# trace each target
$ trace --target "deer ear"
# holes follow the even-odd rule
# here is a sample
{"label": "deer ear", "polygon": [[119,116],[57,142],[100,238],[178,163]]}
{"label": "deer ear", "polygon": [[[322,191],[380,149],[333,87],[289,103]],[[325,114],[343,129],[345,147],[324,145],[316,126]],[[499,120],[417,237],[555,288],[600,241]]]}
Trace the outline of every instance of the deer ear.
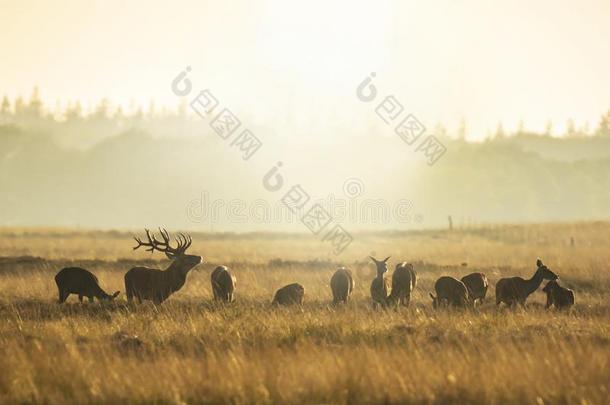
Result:
{"label": "deer ear", "polygon": [[391,256],[386,257],[383,261],[384,263],[388,261],[389,260]]}
{"label": "deer ear", "polygon": [[540,258],[538,258],[536,263],[537,265],[537,267],[542,267],[543,265],[543,263]]}
{"label": "deer ear", "polygon": [[370,256],[369,256],[372,261],[376,263],[378,263],[378,262],[374,257]]}

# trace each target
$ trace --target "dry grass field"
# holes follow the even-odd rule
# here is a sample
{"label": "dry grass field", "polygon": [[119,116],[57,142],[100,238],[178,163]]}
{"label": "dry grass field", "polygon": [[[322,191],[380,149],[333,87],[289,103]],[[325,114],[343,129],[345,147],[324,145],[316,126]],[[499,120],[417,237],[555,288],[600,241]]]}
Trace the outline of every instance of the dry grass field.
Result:
{"label": "dry grass field", "polygon": [[[553,403],[606,404],[610,402],[610,223],[594,223],[496,226],[460,230],[355,234],[355,241],[341,257],[328,256],[329,247],[307,235],[246,234],[192,234],[194,242],[190,252],[204,256],[204,263],[190,273],[185,287],[160,306],[127,304],[123,293],[114,303],[81,303],[72,295],[64,305],[58,305],[54,274],[65,265],[78,265],[93,271],[106,291],[124,290],[123,274],[135,264],[166,266],[163,256],[132,251],[131,233],[49,229],[0,229],[0,402],[5,403],[412,403]],[[540,290],[529,297],[527,309],[495,308],[494,285],[501,276],[532,276],[537,256],[559,275],[562,284],[576,290],[576,306],[570,311],[544,310],[544,295]],[[371,309],[368,289],[375,269],[366,258],[371,253],[383,257],[390,255],[390,275],[397,261],[412,261],[419,278],[410,309],[384,311]],[[460,276],[473,271],[484,271],[492,283],[487,302],[473,311],[433,310],[428,295],[440,275]],[[236,303],[228,305],[213,304],[209,276],[217,264],[229,265],[237,277]],[[356,286],[352,301],[344,307],[332,308],[329,278],[339,265],[347,265],[355,274]],[[305,285],[305,302],[302,308],[270,308],[273,291],[292,281]]]}

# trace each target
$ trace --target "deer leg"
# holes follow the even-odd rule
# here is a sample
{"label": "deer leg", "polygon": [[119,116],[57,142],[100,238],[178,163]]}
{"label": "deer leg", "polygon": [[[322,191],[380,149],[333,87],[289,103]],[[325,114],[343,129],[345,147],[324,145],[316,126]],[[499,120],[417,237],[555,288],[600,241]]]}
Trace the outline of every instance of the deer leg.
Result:
{"label": "deer leg", "polygon": [[61,290],[59,292],[59,304],[64,303],[69,295],[69,293],[65,291]]}
{"label": "deer leg", "polygon": [[93,303],[94,301],[94,300],[93,296],[90,296],[88,297],[89,303]]}
{"label": "deer leg", "polygon": [[83,301],[83,295],[79,293],[78,296],[79,302],[82,303]]}
{"label": "deer leg", "polygon": [[[128,293],[128,301],[129,299],[130,294],[131,296],[132,301],[135,298],[141,305],[142,301],[140,294],[134,290],[135,291],[131,291],[129,295]],[[130,301],[131,303],[131,300]]]}

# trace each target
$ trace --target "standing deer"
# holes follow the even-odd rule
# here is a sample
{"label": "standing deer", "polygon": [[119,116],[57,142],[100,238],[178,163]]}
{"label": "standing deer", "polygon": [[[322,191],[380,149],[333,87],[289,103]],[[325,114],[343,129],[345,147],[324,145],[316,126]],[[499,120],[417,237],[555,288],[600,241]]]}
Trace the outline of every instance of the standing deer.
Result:
{"label": "standing deer", "polygon": [[99,286],[99,282],[96,276],[92,273],[85,269],[77,267],[68,267],[59,271],[55,277],[55,281],[57,285],[59,293],[59,304],[64,303],[70,294],[78,294],[79,301],[82,302],[84,297],[88,298],[89,302],[94,302],[94,297],[100,300],[112,300],[120,294],[120,291],[116,291],[112,296],[108,294]]}
{"label": "standing deer", "polygon": [[339,302],[347,303],[350,295],[353,290],[355,285],[351,271],[345,268],[346,267],[341,267],[335,272],[331,278],[330,282],[330,286],[332,291],[333,297],[333,302],[335,305],[341,303]]}
{"label": "standing deer", "polygon": [[499,305],[503,302],[510,306],[520,305],[525,307],[525,302],[528,296],[537,290],[541,284],[543,280],[554,280],[559,279],[557,275],[551,271],[548,267],[544,265],[541,259],[537,259],[537,269],[535,273],[530,279],[526,280],[520,277],[503,278],[498,281],[496,285],[496,305]]}
{"label": "standing deer", "polygon": [[388,298],[388,303],[393,304],[400,304],[408,307],[410,302],[411,294],[416,284],[416,274],[411,263],[402,262],[402,263],[397,264],[394,272],[392,278],[391,294]]}
{"label": "standing deer", "polygon": [[543,291],[547,294],[547,298],[546,309],[547,309],[553,306],[557,309],[567,309],[574,305],[575,302],[573,290],[563,287],[558,284],[557,280],[551,280],[544,286]]}
{"label": "standing deer", "polygon": [[442,276],[435,282],[435,287],[436,297],[431,292],[430,295],[433,301],[433,308],[435,309],[441,306],[451,306],[459,308],[464,308],[472,305],[472,301],[469,299],[468,290],[463,282],[452,277],[446,276]]}
{"label": "standing deer", "polygon": [[305,291],[304,287],[298,283],[294,283],[285,286],[277,290],[272,301],[272,305],[293,305],[295,304],[302,305]]}
{"label": "standing deer", "polygon": [[214,299],[218,301],[222,301],[230,303],[234,300],[233,296],[236,285],[236,277],[230,273],[229,269],[225,266],[217,266],[211,275],[211,281]]}
{"label": "standing deer", "polygon": [[145,267],[134,267],[125,274],[125,284],[128,301],[132,301],[135,296],[141,304],[143,299],[152,301],[156,304],[160,304],[164,301],[173,293],[179,290],[185,283],[188,272],[203,261],[200,256],[185,254],[186,250],[192,245],[192,237],[181,234],[176,238],[177,244],[175,248],[170,245],[170,237],[166,229],[159,229],[163,241],[160,241],[146,229],[147,242],[143,242],[139,237],[133,237],[138,244],[133,249],[135,250],[143,246],[148,251],[152,252],[156,251],[163,252],[172,262],[166,270],[153,269]]}
{"label": "standing deer", "polygon": [[376,266],[377,276],[373,280],[370,287],[370,291],[371,297],[373,301],[373,305],[375,308],[380,305],[384,308],[387,304],[388,294],[389,284],[388,280],[383,275],[388,271],[387,266],[387,262],[390,257],[385,258],[384,260],[380,261],[371,256],[368,256],[372,259]]}
{"label": "standing deer", "polygon": [[489,284],[486,276],[482,273],[472,273],[463,277],[461,280],[464,283],[468,290],[469,296],[472,301],[473,305],[474,305],[477,299],[478,299],[481,304],[485,299]]}

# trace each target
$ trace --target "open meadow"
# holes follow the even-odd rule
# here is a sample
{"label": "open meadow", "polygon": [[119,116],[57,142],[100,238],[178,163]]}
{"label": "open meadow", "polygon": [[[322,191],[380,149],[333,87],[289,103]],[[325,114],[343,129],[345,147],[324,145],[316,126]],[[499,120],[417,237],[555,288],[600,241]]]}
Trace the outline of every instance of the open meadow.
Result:
{"label": "open meadow", "polygon": [[[0,228],[0,402],[5,403],[390,403],[553,403],[606,404],[610,402],[610,222],[493,226],[447,231],[356,233],[352,244],[341,256],[328,255],[328,246],[310,236],[286,234],[193,234],[192,253],[203,256],[205,262],[190,272],[185,286],[161,305],[126,303],[123,276],[134,265],[168,266],[164,256],[133,250],[132,232],[25,228]],[[544,310],[545,296],[541,288],[529,297],[526,310],[496,307],[494,288],[498,278],[516,275],[531,278],[538,256],[560,277],[561,284],[576,291],[576,305],[569,311]],[[368,255],[391,256],[388,278],[399,261],[413,262],[418,279],[409,309],[373,310],[368,289],[376,271]],[[491,282],[486,302],[473,311],[433,310],[428,294],[439,275],[462,276],[475,270],[485,273]],[[63,306],[57,303],[57,289],[53,277],[62,266],[81,266],[95,273],[106,292],[123,292],[114,302],[79,303],[73,294]],[[224,305],[213,303],[209,274],[219,263],[229,266],[237,278],[236,302]],[[351,269],[356,280],[351,301],[346,306],[332,307],[329,278],[341,264]],[[273,308],[269,304],[276,288],[297,281],[306,288],[303,307]]]}

